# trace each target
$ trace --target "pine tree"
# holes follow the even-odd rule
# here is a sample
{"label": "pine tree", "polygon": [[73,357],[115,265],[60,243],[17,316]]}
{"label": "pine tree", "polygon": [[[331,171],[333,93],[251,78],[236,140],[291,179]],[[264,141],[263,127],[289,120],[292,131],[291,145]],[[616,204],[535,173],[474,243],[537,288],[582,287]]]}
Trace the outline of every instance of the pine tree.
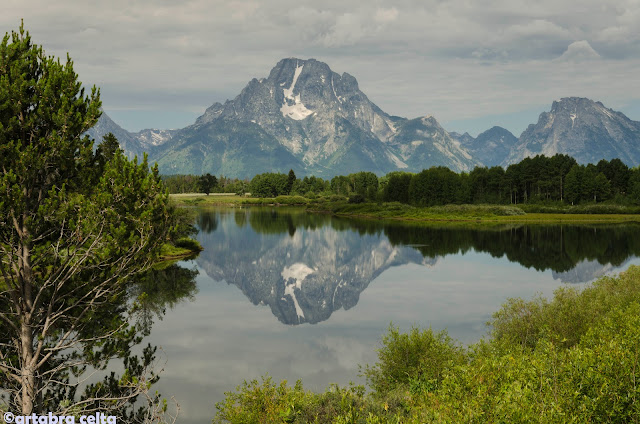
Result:
{"label": "pine tree", "polygon": [[[154,375],[144,381],[144,374],[153,358],[153,348],[145,349],[142,360],[131,356],[131,346],[141,341],[135,325],[129,322],[126,284],[130,277],[148,268],[154,261],[173,224],[168,198],[155,167],[150,171],[145,157],[141,163],[129,162],[117,145],[115,137],[109,136],[94,155],[92,139],[82,135],[98,121],[101,105],[98,91],[94,86],[88,96],[78,79],[69,56],[65,62],[46,56],[42,48],[34,44],[21,24],[20,31],[5,35],[0,47],[0,390],[9,395],[9,409],[25,414],[63,413],[122,408],[148,388],[146,383],[155,381]],[[126,371],[122,379],[112,376],[76,395],[78,377],[88,367],[103,369],[112,357],[124,359]],[[121,409],[120,417],[128,416]]]}
{"label": "pine tree", "polygon": [[294,169],[290,169],[288,176],[286,187],[286,194],[290,194],[294,185],[296,181],[296,176],[293,170]]}

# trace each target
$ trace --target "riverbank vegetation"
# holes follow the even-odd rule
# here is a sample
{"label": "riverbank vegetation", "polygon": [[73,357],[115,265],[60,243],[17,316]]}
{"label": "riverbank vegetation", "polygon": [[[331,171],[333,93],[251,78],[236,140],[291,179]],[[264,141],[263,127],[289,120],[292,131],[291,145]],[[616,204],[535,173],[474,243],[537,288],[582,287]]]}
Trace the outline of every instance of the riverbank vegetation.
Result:
{"label": "riverbank vegetation", "polygon": [[362,367],[361,372],[368,386],[330,387],[323,393],[315,393],[304,389],[301,381],[290,387],[286,382],[275,383],[268,377],[243,383],[216,405],[217,413],[214,422],[244,423],[248,422],[281,423],[333,422],[338,423],[462,423],[484,422],[537,423],[637,422],[640,412],[639,358],[640,338],[640,267],[633,266],[616,277],[604,277],[583,290],[561,286],[550,300],[539,297],[530,300],[510,299],[492,317],[487,338],[469,346],[463,346],[448,336],[446,331],[413,328],[404,333],[392,325],[382,339],[377,363]]}
{"label": "riverbank vegetation", "polygon": [[393,202],[387,203],[379,202],[350,203],[346,197],[337,195],[319,196],[312,199],[301,196],[279,196],[271,198],[257,198],[233,195],[208,196],[189,194],[187,195],[171,195],[172,200],[176,205],[205,207],[214,206],[244,207],[249,206],[293,206],[302,207],[311,212],[324,213],[338,216],[413,222],[427,222],[495,223],[583,223],[640,221],[640,207],[608,204],[570,206],[506,205],[474,204],[450,205],[422,207]]}
{"label": "riverbank vegetation", "polygon": [[[203,184],[214,193],[247,193],[256,198],[274,198],[285,195],[299,196],[312,200],[321,197],[342,196],[351,203],[376,202],[396,202],[420,207],[439,206],[449,204],[482,204],[531,206],[535,205],[544,213],[546,208],[557,212],[567,206],[605,204],[609,205],[640,206],[640,168],[630,168],[618,159],[602,160],[595,164],[581,165],[567,155],[558,154],[552,157],[538,156],[525,159],[504,169],[498,165],[490,168],[478,167],[469,172],[456,173],[445,167],[432,167],[415,174],[403,172],[392,172],[380,178],[371,172],[358,172],[344,176],[335,176],[329,181],[312,175],[297,179],[292,169],[288,174],[276,173],[265,173],[254,176],[250,181],[230,180],[222,176],[215,180],[217,184]],[[191,176],[171,176],[163,177],[171,193],[199,193],[198,183],[207,180],[207,175],[201,177]]]}

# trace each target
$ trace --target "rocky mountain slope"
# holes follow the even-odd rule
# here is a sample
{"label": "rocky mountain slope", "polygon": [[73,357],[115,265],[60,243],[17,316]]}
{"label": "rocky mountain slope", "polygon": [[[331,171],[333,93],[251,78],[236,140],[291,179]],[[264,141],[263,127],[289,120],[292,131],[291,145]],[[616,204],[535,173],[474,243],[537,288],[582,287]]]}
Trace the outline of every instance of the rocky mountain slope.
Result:
{"label": "rocky mountain slope", "polygon": [[86,133],[94,139],[97,146],[102,140],[103,136],[109,133],[113,133],[119,141],[120,145],[129,158],[136,156],[141,157],[144,152],[153,153],[155,148],[160,146],[170,140],[177,130],[169,130],[147,129],[134,133],[127,131],[114,122],[107,114],[103,112],[96,125]]}
{"label": "rocky mountain slope", "polygon": [[513,147],[517,144],[518,140],[511,132],[499,126],[495,126],[490,129],[480,134],[475,139],[467,133],[460,135],[456,133],[451,133],[455,140],[459,141],[462,147],[466,149],[471,155],[485,166],[489,167],[501,165],[512,151]]}
{"label": "rocky mountain slope", "polygon": [[267,78],[251,80],[235,99],[212,105],[194,124],[175,134],[171,142],[155,156],[163,172],[218,172],[243,177],[266,171],[283,171],[292,168],[299,174],[311,174],[328,177],[363,170],[384,174],[397,169],[417,171],[432,165],[443,165],[459,171],[471,168],[478,163],[445,132],[433,118],[413,120],[390,116],[371,102],[359,88],[356,79],[347,73],[340,75],[332,71],[327,64],[312,59],[306,60],[291,58],[281,60],[271,71]]}
{"label": "rocky mountain slope", "polygon": [[557,153],[568,154],[581,163],[596,163],[600,160],[618,158],[630,166],[637,166],[640,162],[640,122],[633,121],[620,112],[607,108],[600,102],[595,102],[586,98],[571,97],[552,102],[551,112],[543,112],[536,124],[532,124],[524,131],[506,159],[501,164],[506,165],[518,162],[524,158],[541,154],[552,156]]}

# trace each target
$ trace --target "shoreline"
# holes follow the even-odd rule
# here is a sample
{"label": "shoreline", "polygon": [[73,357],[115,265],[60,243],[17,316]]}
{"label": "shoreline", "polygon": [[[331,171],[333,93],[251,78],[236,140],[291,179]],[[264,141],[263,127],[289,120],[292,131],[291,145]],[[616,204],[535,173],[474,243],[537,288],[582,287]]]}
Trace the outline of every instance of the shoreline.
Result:
{"label": "shoreline", "polygon": [[[254,198],[235,195],[216,193],[216,195],[186,194],[170,194],[172,200],[177,206],[192,207],[248,207],[252,206],[275,207],[289,207],[304,208],[306,212],[329,214],[339,217],[414,223],[435,223],[488,224],[514,223],[541,224],[573,224],[622,223],[640,222],[640,214],[632,213],[573,213],[561,212],[577,207],[567,207],[563,208],[540,205],[540,207],[555,210],[551,212],[526,212],[518,205],[451,205],[427,207],[417,207],[396,203],[370,203],[350,204],[345,201],[332,201],[324,199],[309,199],[298,196],[280,196],[276,198]],[[583,208],[625,208],[618,205],[590,205]],[[539,205],[523,205],[528,209]]]}

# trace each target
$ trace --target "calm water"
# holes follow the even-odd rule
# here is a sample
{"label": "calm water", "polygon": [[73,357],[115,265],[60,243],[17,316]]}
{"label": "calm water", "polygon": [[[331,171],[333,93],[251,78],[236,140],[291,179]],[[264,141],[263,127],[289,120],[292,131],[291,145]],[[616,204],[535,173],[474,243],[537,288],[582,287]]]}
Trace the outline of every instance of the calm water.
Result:
{"label": "calm water", "polygon": [[208,423],[215,413],[214,403],[245,379],[257,378],[268,373],[277,381],[302,379],[306,388],[322,390],[330,383],[364,382],[358,376],[358,364],[374,363],[379,340],[391,322],[405,330],[414,325],[448,330],[452,336],[466,343],[474,342],[486,333],[485,323],[508,297],[530,297],[538,292],[547,296],[564,283],[579,285],[607,273],[618,272],[640,262],[640,225],[570,226],[533,226],[513,225],[474,229],[458,227],[433,227],[341,219],[294,210],[253,208],[241,209],[200,210],[197,222],[200,231],[197,237],[205,249],[197,259],[179,264],[184,268],[197,271],[197,276],[184,270],[162,280],[168,289],[180,293],[166,296],[170,306],[162,320],[155,320],[149,342],[162,347],[167,362],[158,387],[163,394],[176,396],[182,408],[180,424]]}

